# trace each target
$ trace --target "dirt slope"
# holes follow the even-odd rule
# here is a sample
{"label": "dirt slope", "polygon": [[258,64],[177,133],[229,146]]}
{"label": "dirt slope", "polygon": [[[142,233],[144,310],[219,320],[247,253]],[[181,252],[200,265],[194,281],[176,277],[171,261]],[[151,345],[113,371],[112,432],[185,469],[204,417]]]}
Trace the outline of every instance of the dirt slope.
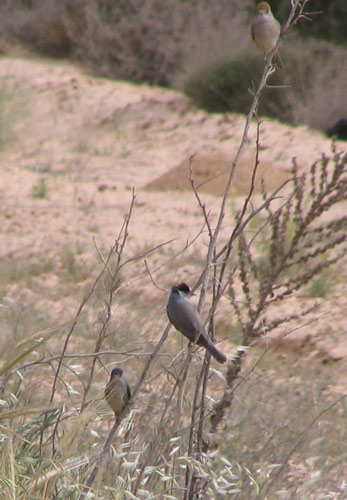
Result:
{"label": "dirt slope", "polygon": [[[203,198],[213,216],[217,213],[226,171],[239,144],[245,121],[245,116],[208,114],[193,107],[187,98],[175,91],[96,78],[86,75],[76,66],[47,60],[13,59],[4,57],[0,61],[0,72],[4,127],[0,157],[1,232],[0,259],[7,265],[25,266],[25,262],[37,256],[38,266],[49,265],[65,268],[67,248],[82,253],[82,260],[95,253],[93,236],[101,247],[109,248],[117,234],[129,205],[133,187],[137,195],[129,242],[130,253],[173,239],[172,248],[179,249],[198,232],[201,225],[201,215],[189,186],[188,157],[195,155],[193,165],[197,183],[204,183]],[[297,157],[301,169],[306,169],[324,151],[329,154],[331,143],[322,133],[303,127],[293,128],[271,120],[263,122],[261,137],[261,169],[266,182],[271,189],[287,177],[292,157]],[[47,299],[53,317],[75,309],[76,297],[65,297],[58,301],[42,296],[42,289],[54,289],[57,278],[53,271],[41,281],[39,276],[36,290],[26,290],[15,278],[3,284],[2,294],[17,297],[34,295],[37,307],[47,308]],[[254,123],[233,187],[233,197],[245,194],[253,162],[256,127]],[[171,269],[165,280],[176,280],[178,269]],[[191,254],[204,252],[200,242],[191,248]],[[343,301],[340,296],[337,317],[342,317]],[[191,269],[188,262],[178,273],[185,274]]]}

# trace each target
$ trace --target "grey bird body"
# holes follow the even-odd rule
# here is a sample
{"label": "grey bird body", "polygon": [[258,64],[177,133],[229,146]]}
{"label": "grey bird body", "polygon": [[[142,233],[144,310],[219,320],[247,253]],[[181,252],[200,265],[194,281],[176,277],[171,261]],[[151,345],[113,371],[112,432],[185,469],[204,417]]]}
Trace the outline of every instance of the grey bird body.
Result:
{"label": "grey bird body", "polygon": [[123,374],[123,370],[116,368],[111,371],[110,379],[105,389],[105,398],[107,402],[114,412],[116,417],[120,414],[124,407],[131,397],[131,392],[127,382]]}
{"label": "grey bird body", "polygon": [[209,338],[204,326],[204,324],[197,310],[189,301],[189,297],[191,294],[189,287],[184,283],[179,284],[179,285],[172,287],[167,305],[167,312],[169,320],[176,329],[184,335],[192,342],[196,342],[197,345],[205,347],[218,362],[223,363],[227,360],[226,356],[217,349]]}

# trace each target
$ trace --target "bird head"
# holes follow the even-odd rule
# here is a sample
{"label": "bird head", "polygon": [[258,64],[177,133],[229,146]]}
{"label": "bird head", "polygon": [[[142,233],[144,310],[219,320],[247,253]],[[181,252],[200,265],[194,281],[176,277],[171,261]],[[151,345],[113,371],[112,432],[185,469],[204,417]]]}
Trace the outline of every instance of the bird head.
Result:
{"label": "bird head", "polygon": [[121,377],[123,374],[123,370],[119,368],[114,368],[111,373],[111,379],[112,379],[117,376],[117,377]]}
{"label": "bird head", "polygon": [[261,2],[257,5],[256,9],[259,14],[266,15],[270,13],[271,13],[271,9],[269,4],[266,2]]}
{"label": "bird head", "polygon": [[185,298],[188,298],[194,295],[187,284],[183,282],[179,284],[178,284],[176,288],[177,288],[179,294]]}
{"label": "bird head", "polygon": [[182,297],[180,298],[188,299],[192,296],[195,295],[190,289],[188,285],[186,283],[183,282],[176,285],[171,288],[170,296],[174,295]]}

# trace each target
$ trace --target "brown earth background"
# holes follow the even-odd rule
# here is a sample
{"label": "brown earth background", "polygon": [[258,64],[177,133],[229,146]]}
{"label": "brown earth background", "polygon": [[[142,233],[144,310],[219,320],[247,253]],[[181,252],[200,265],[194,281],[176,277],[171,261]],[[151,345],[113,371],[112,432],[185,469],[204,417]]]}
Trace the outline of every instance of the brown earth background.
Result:
{"label": "brown earth background", "polygon": [[[126,252],[128,257],[140,254],[150,248],[173,240],[161,253],[149,256],[147,262],[159,286],[167,290],[179,279],[193,284],[198,277],[206,248],[204,238],[200,238],[178,259],[169,265],[162,264],[169,255],[182,249],[187,240],[192,240],[202,225],[201,214],[190,185],[189,166],[191,162],[196,183],[213,220],[217,215],[227,174],[242,136],[246,116],[233,114],[208,114],[195,108],[186,97],[177,91],[92,77],[73,64],[40,59],[1,57],[0,74],[3,90],[2,148],[0,152],[1,241],[0,245],[1,295],[11,300],[12,313],[21,319],[20,328],[32,335],[40,327],[58,326],[58,332],[49,342],[49,352],[60,352],[65,325],[71,320],[89,284],[102,266],[95,246],[106,251],[113,244],[130,205],[133,188],[136,195]],[[304,302],[308,305],[317,301],[320,305],[319,312],[308,316],[307,320],[318,318],[314,324],[301,328],[286,339],[272,358],[274,365],[287,365],[288,384],[297,383],[298,371],[305,377],[322,377],[321,391],[326,391],[327,399],[343,394],[346,387],[347,350],[345,260],[332,274],[332,284],[328,295],[322,299],[299,296],[280,306],[284,315]],[[304,127],[291,127],[272,120],[264,120],[261,126],[260,173],[267,189],[272,190],[289,177],[292,158],[296,157],[300,171],[305,172],[322,153],[331,154],[331,141],[320,132]],[[166,323],[165,310],[166,295],[155,288],[148,275],[120,294],[114,313],[121,322],[143,311],[143,324],[136,319],[136,330],[144,325],[147,314],[155,321],[155,326],[143,331],[143,342],[155,342]],[[233,210],[239,206],[247,192],[254,163],[256,127],[254,123],[234,180],[226,224],[233,225]],[[227,302],[222,302],[219,314],[221,349],[228,354],[235,353],[238,340],[232,337],[237,319],[230,317]],[[129,282],[145,271],[144,259],[140,259],[131,271],[124,270],[124,280]],[[258,357],[264,345],[260,343],[249,352],[247,364]],[[2,331],[4,346],[14,343],[16,332]],[[337,142],[337,149],[347,151],[346,142]],[[133,332],[120,340],[126,346]],[[89,326],[94,321],[91,312],[86,321]],[[255,187],[259,194],[261,181],[259,176]],[[175,342],[176,333],[171,332],[169,342]],[[129,382],[136,382],[135,368]],[[100,373],[99,382],[104,383],[105,375]]]}

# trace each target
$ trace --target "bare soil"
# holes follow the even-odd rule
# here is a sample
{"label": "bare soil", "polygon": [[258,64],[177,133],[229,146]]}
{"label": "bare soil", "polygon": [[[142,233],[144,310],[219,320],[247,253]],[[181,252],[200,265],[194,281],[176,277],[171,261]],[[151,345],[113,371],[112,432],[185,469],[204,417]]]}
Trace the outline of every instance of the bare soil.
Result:
{"label": "bare soil", "polygon": [[[65,62],[3,57],[0,61],[0,90],[2,138],[0,154],[0,233],[0,264],[2,268],[1,296],[11,298],[25,316],[29,333],[33,311],[46,324],[62,324],[73,317],[86,286],[102,267],[94,242],[102,249],[109,249],[119,231],[129,207],[133,189],[136,195],[127,250],[128,257],[173,239],[164,257],[181,249],[199,233],[203,219],[190,185],[190,164],[195,182],[213,220],[218,211],[225,181],[243,132],[246,117],[235,114],[208,114],[195,108],[185,96],[172,90],[91,77],[76,66]],[[315,301],[320,303],[319,313],[313,314],[306,319],[319,318],[316,322],[290,335],[274,354],[281,363],[295,355],[294,369],[300,365],[313,377],[322,370],[328,374],[331,393],[341,394],[345,390],[347,350],[346,308],[347,304],[345,282],[340,278],[347,273],[345,263],[339,267],[336,283],[323,300],[304,298],[308,306]],[[293,127],[271,120],[264,120],[261,126],[260,174],[255,187],[259,193],[262,178],[268,191],[275,188],[290,176],[292,158],[296,158],[300,168],[304,173],[321,154],[331,152],[331,141],[320,132],[304,127]],[[151,269],[160,268],[154,275],[159,285],[166,289],[177,280],[192,282],[198,277],[205,249],[199,238],[182,258],[161,269],[161,256],[149,257]],[[164,308],[166,296],[157,291],[148,277],[120,297],[128,301],[117,304],[117,314],[126,317],[137,311],[129,311],[129,301],[145,312],[158,317],[160,322],[157,332],[148,331],[148,338],[152,340],[166,320]],[[233,224],[233,208],[239,206],[247,192],[254,163],[256,127],[254,122],[249,135],[249,140],[234,179],[227,221],[228,226]],[[237,343],[232,334],[220,335],[223,340],[219,346],[224,352],[234,354]],[[222,305],[219,320],[225,332],[232,331],[236,324]],[[283,305],[283,315],[302,305],[303,297],[298,297]],[[254,359],[270,338],[253,347]],[[134,274],[145,271],[142,258]],[[338,141],[337,148],[347,150],[346,143]],[[53,343],[61,345],[62,337],[56,337]]]}
{"label": "bare soil", "polygon": [[[208,114],[195,108],[184,95],[171,90],[91,77],[72,64],[53,61],[2,57],[0,64],[0,75],[6,126],[11,129],[0,153],[1,233],[0,258],[3,263],[28,261],[36,255],[52,259],[61,268],[65,266],[61,256],[67,247],[75,251],[77,247],[84,248],[82,260],[95,253],[93,237],[101,247],[109,248],[117,234],[130,204],[132,188],[136,193],[135,208],[131,223],[129,245],[133,251],[173,239],[173,248],[178,249],[196,234],[201,225],[201,216],[190,186],[189,165],[191,161],[194,179],[213,218],[217,212],[225,181],[243,131],[245,117],[241,115]],[[291,127],[272,120],[264,120],[261,127],[261,147],[259,174],[255,188],[259,192],[262,178],[270,191],[288,178],[293,157],[304,172],[324,152],[329,155],[332,142],[320,132],[304,127]],[[237,205],[247,192],[254,163],[256,123],[249,133],[249,140],[234,179],[232,191],[233,203]],[[44,298],[32,291],[25,291],[22,284],[11,283],[10,289],[1,289],[4,295],[37,294],[37,304],[44,304]],[[334,295],[334,324],[344,315],[346,295]],[[66,310],[66,301],[73,308],[75,301],[65,296],[63,304],[52,301],[50,310],[54,316]],[[340,344],[331,346],[333,359],[347,356],[344,335]],[[56,286],[56,272],[38,278],[43,288]],[[44,192],[40,199],[35,192],[44,182]],[[331,312],[331,302],[325,301],[328,317]],[[346,150],[346,144],[340,141],[337,148]],[[171,279],[177,277],[177,270],[172,270]],[[182,273],[191,269],[187,264]],[[199,242],[198,252],[203,251]]]}

